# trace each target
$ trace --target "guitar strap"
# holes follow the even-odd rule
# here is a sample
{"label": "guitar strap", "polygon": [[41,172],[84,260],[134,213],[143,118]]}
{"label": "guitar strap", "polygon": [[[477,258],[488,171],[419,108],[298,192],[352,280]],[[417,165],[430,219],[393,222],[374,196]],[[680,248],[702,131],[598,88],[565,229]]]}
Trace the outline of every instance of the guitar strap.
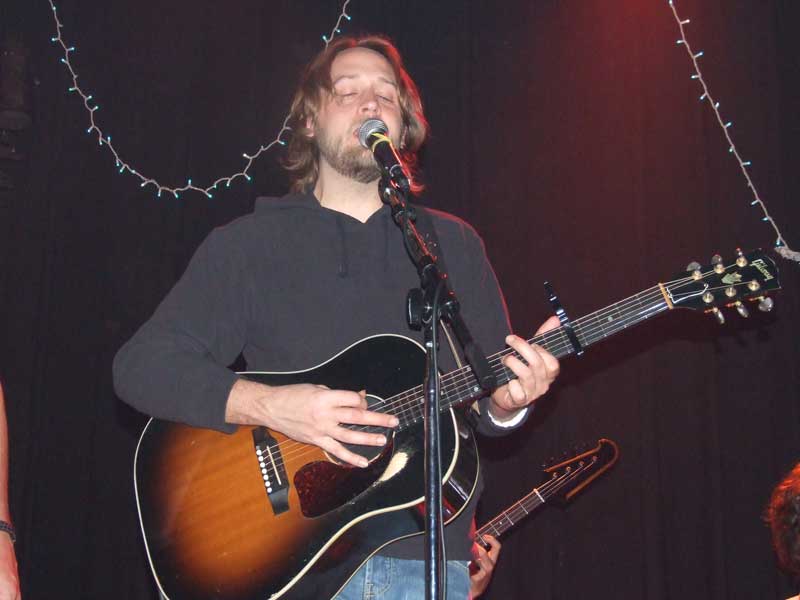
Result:
{"label": "guitar strap", "polygon": [[[447,269],[443,251],[439,241],[435,226],[428,210],[423,207],[416,206],[416,225],[419,232],[425,239],[432,251],[435,255],[441,271],[446,273]],[[440,320],[440,324],[448,343],[450,350],[459,369],[463,367],[463,361],[453,341],[453,335],[448,325]],[[480,408],[477,402],[470,406],[476,412],[480,415]]]}

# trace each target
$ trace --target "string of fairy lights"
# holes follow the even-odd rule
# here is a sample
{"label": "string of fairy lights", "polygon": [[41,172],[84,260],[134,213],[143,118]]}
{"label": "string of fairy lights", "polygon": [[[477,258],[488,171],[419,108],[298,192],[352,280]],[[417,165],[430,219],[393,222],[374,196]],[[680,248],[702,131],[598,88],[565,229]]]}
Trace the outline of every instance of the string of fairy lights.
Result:
{"label": "string of fairy lights", "polygon": [[[77,94],[82,99],[84,107],[88,114],[89,122],[87,134],[96,134],[99,146],[104,147],[113,155],[118,173],[127,173],[139,179],[140,187],[152,187],[159,198],[165,192],[179,198],[181,193],[188,191],[196,191],[204,194],[209,198],[213,198],[213,192],[223,185],[227,188],[239,178],[252,182],[252,177],[249,172],[254,162],[263,154],[276,145],[286,146],[283,135],[291,130],[288,125],[289,115],[284,118],[282,125],[275,138],[266,144],[262,143],[256,152],[246,152],[241,155],[245,160],[242,170],[231,175],[220,177],[206,187],[195,185],[190,178],[185,185],[176,187],[164,185],[155,179],[140,172],[123,158],[112,142],[112,137],[104,132],[95,115],[100,107],[94,99],[79,83],[77,73],[70,57],[75,51],[75,47],[68,44],[62,34],[63,25],[59,17],[53,0],[48,0],[51,8],[56,28],[56,35],[51,38],[52,42],[61,46],[64,55],[60,59],[67,69],[72,79],[72,84],[68,89],[69,93]],[[329,34],[321,35],[326,48],[333,39],[340,33],[344,21],[350,21],[352,16],[346,11],[351,0],[344,0],[337,19]]]}
{"label": "string of fairy lights", "polygon": [[[137,178],[141,187],[152,187],[159,198],[165,192],[179,198],[182,192],[193,191],[203,193],[209,198],[213,198],[213,192],[223,185],[228,187],[239,178],[251,181],[250,170],[256,160],[275,145],[286,146],[283,135],[290,131],[287,114],[276,136],[267,143],[262,143],[256,151],[243,153],[244,165],[240,171],[227,176],[220,177],[206,187],[195,185],[191,178],[182,186],[167,186],[139,171],[124,159],[113,144],[111,135],[105,134],[95,115],[100,107],[89,93],[79,83],[77,73],[71,59],[76,47],[68,44],[62,34],[63,25],[58,15],[54,0],[47,0],[51,7],[57,34],[51,38],[52,42],[61,46],[64,55],[60,59],[67,69],[72,79],[72,85],[67,90],[81,98],[89,120],[87,133],[96,135],[99,146],[104,147],[113,155],[116,167],[120,173],[127,173]],[[724,119],[720,111],[720,103],[715,100],[701,71],[699,60],[705,52],[693,50],[686,36],[686,27],[691,21],[679,16],[674,0],[667,0],[677,24],[681,35],[676,44],[684,46],[695,70],[690,79],[699,82],[702,92],[698,99],[707,103],[713,112],[727,142],[729,153],[735,158],[753,196],[752,206],[760,208],[763,214],[761,219],[773,228],[777,236],[775,250],[787,259],[800,262],[800,253],[790,248],[758,192],[748,169],[752,164],[750,160],[744,160],[731,136],[732,122]],[[329,34],[321,35],[325,48],[340,33],[343,22],[352,20],[347,10],[351,0],[344,0],[337,18]]]}
{"label": "string of fairy lights", "polygon": [[760,208],[763,214],[762,221],[770,224],[777,235],[775,249],[779,254],[788,259],[800,262],[800,252],[794,251],[787,245],[783,236],[773,218],[769,213],[765,204],[757,190],[748,170],[752,161],[743,159],[732,138],[731,133],[732,122],[724,120],[720,111],[720,103],[714,99],[701,72],[699,60],[704,55],[703,51],[694,52],[686,36],[686,25],[690,24],[690,19],[682,19],[679,15],[675,6],[674,0],[667,0],[678,26],[681,35],[676,44],[684,46],[691,60],[694,70],[691,79],[696,81],[700,84],[702,91],[699,100],[707,103],[713,112],[721,128],[728,145],[728,150],[738,162],[741,171],[753,196],[751,206]]}

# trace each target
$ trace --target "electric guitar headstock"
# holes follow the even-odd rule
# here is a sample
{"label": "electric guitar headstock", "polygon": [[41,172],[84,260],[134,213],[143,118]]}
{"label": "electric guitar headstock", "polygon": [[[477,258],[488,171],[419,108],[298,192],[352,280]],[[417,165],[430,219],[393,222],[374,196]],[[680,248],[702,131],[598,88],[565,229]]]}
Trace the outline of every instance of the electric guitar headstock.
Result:
{"label": "electric guitar headstock", "polygon": [[569,458],[559,460],[544,468],[545,473],[549,476],[548,480],[537,488],[544,501],[565,503],[595,479],[614,465],[619,458],[619,449],[616,443],[610,439],[602,438],[595,445],[578,452]]}
{"label": "electric guitar headstock", "polygon": [[777,267],[773,259],[761,250],[757,249],[746,253],[737,250],[735,259],[726,262],[720,255],[713,256],[710,265],[702,266],[696,262],[690,263],[686,271],[679,274],[671,281],[661,284],[665,296],[674,308],[688,308],[713,314],[721,325],[726,321],[721,309],[725,307],[734,307],[741,316],[746,318],[750,314],[745,302],[756,302],[760,311],[769,312],[773,307],[773,300],[767,294],[780,288]]}

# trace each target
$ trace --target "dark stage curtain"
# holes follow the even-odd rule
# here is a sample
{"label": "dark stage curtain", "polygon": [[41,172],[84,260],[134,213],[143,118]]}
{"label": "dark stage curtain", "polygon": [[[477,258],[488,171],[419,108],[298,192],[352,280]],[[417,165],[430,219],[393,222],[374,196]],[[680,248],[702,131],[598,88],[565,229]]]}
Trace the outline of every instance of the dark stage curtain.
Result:
{"label": "dark stage curtain", "polygon": [[[776,238],[757,210],[709,107],[703,104],[667,0],[550,0],[407,2],[352,0],[346,32],[383,32],[395,38],[423,92],[434,135],[423,156],[429,204],[468,219],[483,236],[505,293],[516,331],[529,335],[550,312],[540,283],[550,279],[575,319],[675,275],[694,259],[705,264],[716,251],[730,260],[735,248],[770,247]],[[17,186],[0,192],[0,373],[5,381],[11,431],[11,495],[25,598],[155,598],[133,498],[132,457],[144,418],[114,397],[110,369],[115,351],[151,313],[184,268],[192,252],[212,228],[250,210],[257,194],[282,194],[287,186],[274,149],[256,163],[252,184],[238,182],[210,199],[197,194],[159,198],[129,175],[117,174],[111,155],[86,133],[88,119],[52,44],[53,22],[46,0],[6,0],[0,7],[2,33],[20,35],[29,49],[33,127],[19,136],[25,160],[0,164]],[[487,484],[479,516],[492,516],[541,481],[540,463],[577,443],[610,437],[621,447],[620,463],[564,509],[544,508],[508,535],[488,598],[572,598],[721,599],[785,598],[792,587],[776,568],[761,513],[772,487],[800,456],[797,332],[800,316],[798,265],[780,261],[783,287],[774,311],[744,320],[731,311],[724,327],[698,312],[674,311],[562,362],[562,376],[521,433],[482,445]],[[58,6],[80,81],[101,105],[97,118],[129,163],[166,183],[206,182],[241,169],[241,155],[272,139],[282,123],[300,67],[318,50],[338,13],[338,2],[315,0],[62,1]],[[796,31],[800,8],[793,0],[677,0],[693,46],[706,52],[700,63],[763,197],[790,244],[800,247],[797,152],[800,129],[800,44]]]}

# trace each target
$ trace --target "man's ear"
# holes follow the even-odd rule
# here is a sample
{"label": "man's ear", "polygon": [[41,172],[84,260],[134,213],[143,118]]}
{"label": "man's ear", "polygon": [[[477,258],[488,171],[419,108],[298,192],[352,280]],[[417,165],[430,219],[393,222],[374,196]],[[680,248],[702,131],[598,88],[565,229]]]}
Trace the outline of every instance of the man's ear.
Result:
{"label": "man's ear", "polygon": [[306,116],[305,126],[308,131],[307,135],[309,138],[313,138],[315,134],[314,133],[314,120],[312,116]]}

